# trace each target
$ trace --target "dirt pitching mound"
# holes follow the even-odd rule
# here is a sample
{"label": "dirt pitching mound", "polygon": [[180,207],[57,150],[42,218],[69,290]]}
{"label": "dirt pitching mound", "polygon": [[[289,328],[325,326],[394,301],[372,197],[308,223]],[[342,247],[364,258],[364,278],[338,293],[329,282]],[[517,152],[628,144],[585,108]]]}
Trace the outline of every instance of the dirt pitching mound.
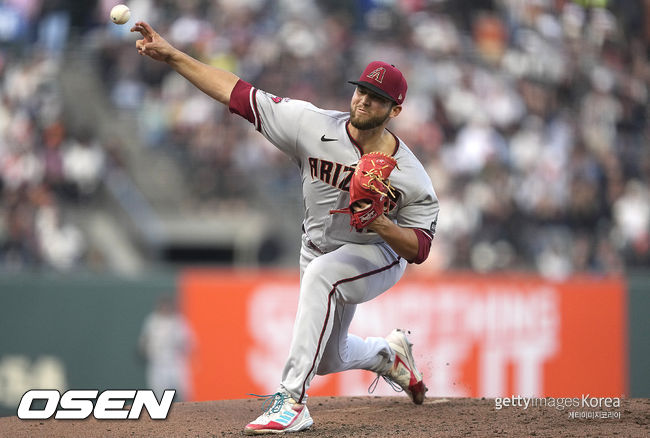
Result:
{"label": "dirt pitching mound", "polygon": [[[562,437],[645,437],[650,436],[650,399],[623,399],[619,408],[579,408],[574,411],[552,407],[507,407],[497,410],[493,399],[443,398],[429,398],[423,405],[415,406],[405,397],[314,397],[309,400],[309,408],[315,423],[310,430],[289,436],[306,437],[407,437],[411,438],[450,437],[508,437],[513,436]],[[260,414],[261,402],[257,399],[203,402],[178,403],[173,405],[167,420],[151,420],[145,412],[139,420],[122,421],[89,419],[81,421],[59,420],[21,420],[16,417],[0,418],[0,437],[86,437],[220,437],[243,436],[243,427]],[[577,416],[571,417],[569,412],[578,412]],[[585,418],[581,418],[580,412],[585,412]]]}

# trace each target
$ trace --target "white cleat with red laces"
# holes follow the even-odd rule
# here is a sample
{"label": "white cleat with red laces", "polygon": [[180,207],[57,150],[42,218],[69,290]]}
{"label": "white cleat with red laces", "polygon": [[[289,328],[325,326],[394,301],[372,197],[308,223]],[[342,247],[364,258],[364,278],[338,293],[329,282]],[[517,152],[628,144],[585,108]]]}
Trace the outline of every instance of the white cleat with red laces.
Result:
{"label": "white cleat with red laces", "polygon": [[423,376],[416,368],[412,352],[412,346],[403,330],[399,329],[395,329],[385,338],[395,355],[395,360],[390,370],[382,377],[397,385],[408,394],[412,401],[416,404],[422,404],[424,400],[427,389],[423,381]]}
{"label": "white cleat with red laces", "polygon": [[267,399],[263,406],[263,408],[270,403],[270,407],[260,416],[254,421],[250,423],[245,427],[244,432],[247,435],[296,432],[308,429],[313,425],[313,421],[305,404],[298,404],[287,392],[281,391],[271,395],[265,396]]}

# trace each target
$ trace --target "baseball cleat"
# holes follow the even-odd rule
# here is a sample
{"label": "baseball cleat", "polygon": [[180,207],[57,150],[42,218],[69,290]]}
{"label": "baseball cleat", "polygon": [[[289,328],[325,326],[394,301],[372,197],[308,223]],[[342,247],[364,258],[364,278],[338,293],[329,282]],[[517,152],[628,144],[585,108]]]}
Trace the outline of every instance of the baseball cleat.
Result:
{"label": "baseball cleat", "polygon": [[278,433],[296,432],[308,429],[314,424],[306,405],[297,403],[288,393],[282,391],[268,396],[262,396],[267,398],[263,406],[263,410],[267,404],[271,405],[264,413],[255,420],[247,425],[244,430],[244,435],[252,435]]}
{"label": "baseball cleat", "polygon": [[416,367],[412,352],[412,346],[403,330],[399,329],[395,329],[385,338],[395,355],[395,360],[390,370],[383,377],[395,383],[408,394],[412,401],[416,404],[422,404],[424,400],[427,389],[423,381],[423,377]]}

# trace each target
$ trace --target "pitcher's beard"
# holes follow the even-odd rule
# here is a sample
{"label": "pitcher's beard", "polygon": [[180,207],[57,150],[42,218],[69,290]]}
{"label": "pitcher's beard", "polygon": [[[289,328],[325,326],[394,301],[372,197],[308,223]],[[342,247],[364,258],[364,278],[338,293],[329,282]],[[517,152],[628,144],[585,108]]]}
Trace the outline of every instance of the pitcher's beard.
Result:
{"label": "pitcher's beard", "polygon": [[390,114],[390,108],[385,115],[379,115],[371,117],[366,119],[362,119],[356,116],[352,108],[351,107],[350,116],[350,121],[351,125],[357,129],[362,130],[368,130],[376,128],[382,125],[388,118]]}

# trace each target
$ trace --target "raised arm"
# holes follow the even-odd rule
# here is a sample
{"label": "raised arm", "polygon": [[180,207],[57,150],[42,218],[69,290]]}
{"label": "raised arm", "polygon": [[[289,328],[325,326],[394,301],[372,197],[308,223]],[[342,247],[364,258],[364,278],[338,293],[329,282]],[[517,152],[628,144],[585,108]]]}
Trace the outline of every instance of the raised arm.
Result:
{"label": "raised arm", "polygon": [[230,72],[207,65],[195,59],[174,47],[157,33],[149,24],[143,21],[138,21],[130,30],[141,34],[143,38],[135,42],[139,54],[166,63],[206,94],[225,105],[229,105],[231,93],[239,77]]}

